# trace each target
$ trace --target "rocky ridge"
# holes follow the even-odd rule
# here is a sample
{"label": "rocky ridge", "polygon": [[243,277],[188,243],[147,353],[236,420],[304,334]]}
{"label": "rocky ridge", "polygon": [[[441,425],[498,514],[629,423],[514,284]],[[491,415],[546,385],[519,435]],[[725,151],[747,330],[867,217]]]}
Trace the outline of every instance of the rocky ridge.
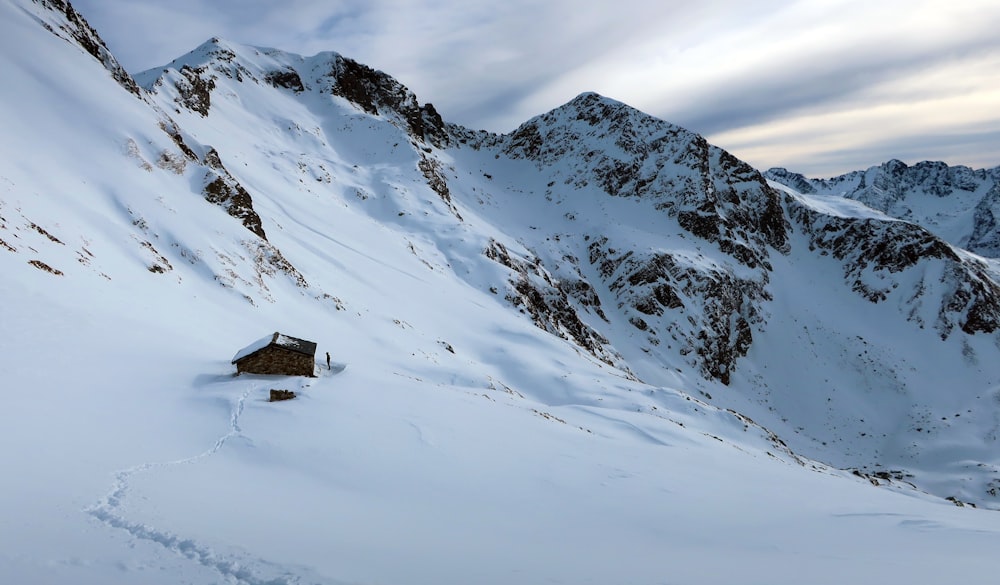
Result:
{"label": "rocky ridge", "polygon": [[[831,217],[789,198],[788,207],[794,223],[808,235],[811,249],[830,254],[843,263],[843,278],[853,291],[874,303],[882,303],[890,298],[902,296],[896,304],[907,311],[907,318],[922,327],[933,327],[944,340],[957,328],[970,335],[981,333],[993,334],[1000,328],[1000,288],[985,264],[957,250],[921,226],[903,221]],[[929,303],[936,305],[936,317],[931,324],[920,316],[929,291],[938,291],[941,283],[945,285],[945,291]],[[898,291],[904,280],[896,275],[916,270],[918,286]],[[943,264],[940,275],[934,280],[933,271],[928,271],[928,264]]]}
{"label": "rocky ridge", "polygon": [[48,30],[57,36],[71,42],[85,51],[99,61],[117,83],[134,95],[141,98],[141,93],[134,79],[120,64],[100,36],[74,8],[68,0],[31,0],[46,10],[37,12],[40,23]]}
{"label": "rocky ridge", "polygon": [[923,161],[910,166],[898,160],[890,160],[880,165],[826,179],[811,179],[783,168],[773,168],[764,173],[765,177],[792,188],[801,193],[837,196],[853,199],[893,217],[920,224],[954,245],[987,257],[997,257],[1000,253],[998,229],[994,218],[998,212],[996,190],[1000,180],[1000,167],[975,170],[965,166],[951,166],[939,161]]}

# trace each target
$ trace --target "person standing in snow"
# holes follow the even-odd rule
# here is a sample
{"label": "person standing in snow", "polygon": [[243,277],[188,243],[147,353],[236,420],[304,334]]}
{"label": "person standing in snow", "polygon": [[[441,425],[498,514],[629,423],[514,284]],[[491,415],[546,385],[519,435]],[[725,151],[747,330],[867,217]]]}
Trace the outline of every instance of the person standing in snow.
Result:
{"label": "person standing in snow", "polygon": [[331,370],[331,360],[329,352],[326,352],[326,358],[328,369],[329,370]]}

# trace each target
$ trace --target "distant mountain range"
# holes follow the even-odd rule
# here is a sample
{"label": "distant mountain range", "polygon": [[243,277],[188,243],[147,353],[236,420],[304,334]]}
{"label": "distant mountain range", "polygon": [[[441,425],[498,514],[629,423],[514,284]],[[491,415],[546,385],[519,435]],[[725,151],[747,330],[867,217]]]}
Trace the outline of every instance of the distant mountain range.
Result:
{"label": "distant mountain range", "polygon": [[949,166],[942,162],[925,161],[909,166],[897,159],[861,171],[855,171],[828,179],[810,179],[782,168],[773,168],[764,173],[765,177],[807,194],[840,196],[853,199],[893,217],[921,225],[952,244],[983,256],[994,258],[1000,256],[999,230],[996,218],[1000,213],[1000,167],[976,170],[963,166]]}
{"label": "distant mountain range", "polygon": [[[387,74],[332,52],[309,57],[214,39],[160,68],[130,76],[71,5],[59,0],[18,1],[18,7],[51,33],[44,42],[18,28],[38,60],[24,58],[12,76],[22,89],[4,94],[6,154],[0,162],[0,261],[7,279],[21,279],[28,292],[12,301],[32,306],[34,296],[73,295],[82,312],[97,299],[148,299],[165,307],[190,306],[206,331],[218,332],[246,320],[287,319],[294,335],[321,322],[332,328],[357,318],[360,342],[433,361],[433,374],[399,374],[413,385],[476,377],[469,372],[506,371],[504,383],[491,373],[488,385],[550,406],[584,404],[676,422],[680,415],[641,397],[666,392],[693,407],[701,435],[728,440],[744,434],[792,462],[852,471],[875,484],[925,492],[984,507],[1000,508],[1000,262],[1000,167],[983,171],[929,162],[908,166],[898,160],[830,179],[809,179],[781,168],[762,173],[702,137],[603,96],[587,92],[503,135],[456,126]],[[374,369],[400,370],[393,352],[371,356]],[[152,311],[141,318],[169,324],[177,313]],[[454,362],[463,345],[477,350]],[[510,323],[534,327],[530,335]]]}

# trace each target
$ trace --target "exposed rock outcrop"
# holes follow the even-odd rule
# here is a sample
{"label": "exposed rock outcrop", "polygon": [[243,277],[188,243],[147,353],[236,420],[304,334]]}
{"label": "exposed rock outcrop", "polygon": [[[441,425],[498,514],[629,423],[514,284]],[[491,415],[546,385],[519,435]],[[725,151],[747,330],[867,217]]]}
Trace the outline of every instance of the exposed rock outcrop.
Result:
{"label": "exposed rock outcrop", "polygon": [[570,299],[579,294],[592,302],[596,313],[601,317],[599,299],[588,295],[589,285],[578,281],[569,285],[570,292],[542,266],[541,260],[536,257],[519,257],[511,252],[501,243],[492,240],[484,253],[490,259],[508,268],[511,272],[505,297],[513,306],[529,315],[537,327],[573,342],[605,363],[626,369],[619,354],[609,347],[607,339],[581,320]]}
{"label": "exposed rock outcrop", "polygon": [[218,205],[224,209],[232,216],[240,220],[246,228],[261,238],[266,240],[266,235],[263,229],[261,219],[253,208],[252,199],[250,195],[242,185],[235,179],[223,165],[217,152],[213,149],[209,149],[204,158],[203,162],[206,167],[203,191],[205,198],[210,202]]}
{"label": "exposed rock outcrop", "polygon": [[334,94],[345,98],[354,103],[370,114],[394,114],[401,117],[413,137],[440,147],[447,144],[449,138],[443,121],[431,103],[420,105],[412,92],[393,78],[384,73],[350,59],[336,55],[329,74],[334,80],[331,90]]}

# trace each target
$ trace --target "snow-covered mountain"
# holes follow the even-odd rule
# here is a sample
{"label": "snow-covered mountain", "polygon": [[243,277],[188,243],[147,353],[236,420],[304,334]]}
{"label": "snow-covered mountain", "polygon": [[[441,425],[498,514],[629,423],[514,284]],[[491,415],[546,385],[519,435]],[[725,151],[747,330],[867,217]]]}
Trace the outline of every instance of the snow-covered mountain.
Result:
{"label": "snow-covered mountain", "polygon": [[892,160],[864,171],[856,171],[828,179],[810,179],[782,168],[773,168],[764,173],[767,178],[807,194],[847,197],[894,217],[921,225],[952,244],[983,256],[994,258],[1000,256],[1000,225],[995,218],[1000,217],[1000,167],[974,170],[965,166],[950,166],[942,162],[925,161],[909,166],[898,160]]}
{"label": "snow-covered mountain", "polygon": [[[916,211],[902,220],[809,181],[762,174],[693,133],[596,94],[584,94],[503,136],[456,126],[388,75],[333,52],[307,57],[213,39],[163,67],[130,76],[76,10],[61,0],[8,0],[0,5],[5,83],[0,89],[0,229],[2,376],[9,393],[0,423],[7,439],[1,502],[0,571],[10,582],[147,583],[734,582],[799,583],[808,570],[817,584],[879,579],[938,582],[960,570],[974,581],[993,574],[1000,531],[993,512],[959,507],[999,508],[1000,292],[997,261],[977,255]],[[318,358],[316,378],[234,375],[230,356],[273,330],[308,339],[333,356],[334,368]],[[271,387],[298,392],[290,402],[266,403]],[[719,553],[739,562],[719,567]]]}

